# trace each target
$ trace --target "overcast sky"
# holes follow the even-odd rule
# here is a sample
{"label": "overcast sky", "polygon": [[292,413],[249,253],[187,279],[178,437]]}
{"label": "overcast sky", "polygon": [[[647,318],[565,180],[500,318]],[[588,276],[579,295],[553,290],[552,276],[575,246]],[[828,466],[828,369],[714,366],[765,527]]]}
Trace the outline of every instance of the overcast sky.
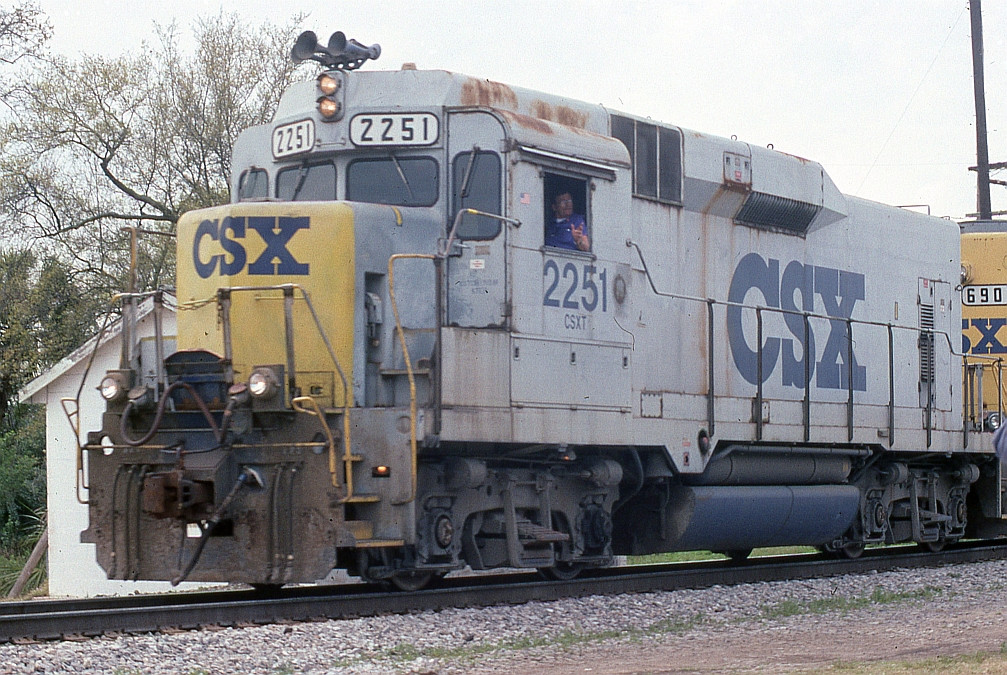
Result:
{"label": "overcast sky", "polygon": [[[958,219],[975,210],[975,123],[968,0],[622,0],[426,0],[295,1],[214,0],[39,0],[54,26],[53,49],[68,55],[87,53],[112,56],[135,50],[152,37],[154,22],[188,28],[199,15],[241,11],[253,25],[268,20],[284,24],[297,10],[309,14],[303,25],[324,39],[336,29],[366,44],[381,43],[382,58],[364,68],[393,69],[412,61],[422,68],[445,69],[592,102],[696,130],[764,145],[821,162],[841,191],[896,205],[926,204],[934,214]],[[986,91],[990,162],[1007,162],[1007,1],[987,0],[983,5]],[[993,210],[1007,210],[1007,187],[992,186]]]}

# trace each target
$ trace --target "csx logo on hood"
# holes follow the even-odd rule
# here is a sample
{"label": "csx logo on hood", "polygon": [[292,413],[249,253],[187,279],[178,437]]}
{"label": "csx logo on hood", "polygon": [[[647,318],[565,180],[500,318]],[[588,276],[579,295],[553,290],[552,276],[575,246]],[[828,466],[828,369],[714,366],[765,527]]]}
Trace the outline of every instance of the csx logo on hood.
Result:
{"label": "csx logo on hood", "polygon": [[[299,262],[286,247],[298,230],[309,229],[311,220],[307,217],[254,217],[227,217],[222,220],[203,220],[197,228],[193,241],[192,253],[195,270],[201,278],[208,278],[215,273],[225,276],[236,275],[244,269],[248,260],[246,249],[242,242],[250,229],[265,243],[265,249],[247,267],[248,275],[308,275],[310,264]],[[212,248],[203,242],[207,238],[218,243],[217,247],[224,252],[208,256],[204,248]]]}
{"label": "csx logo on hood", "polygon": [[[782,362],[782,385],[804,389],[814,375],[816,388],[845,389],[850,386],[850,372],[854,391],[867,391],[867,368],[856,359],[855,341],[851,346],[846,319],[851,319],[857,302],[865,299],[865,275],[854,272],[790,261],[780,275],[781,261],[772,258],[766,259],[754,252],[743,257],[736,266],[729,290],[727,316],[727,330],[734,363],[744,380],[758,385],[760,354],[762,359],[761,380],[766,383],[776,369],[778,362]],[[791,337],[775,335],[771,328],[762,345],[753,350],[749,345],[750,334],[746,336],[742,306],[749,291],[755,289],[762,297],[761,305],[782,310],[783,323]],[[816,347],[816,335],[810,324],[807,325],[807,348],[803,347],[806,324],[802,313],[816,311],[816,297],[820,299],[820,311],[832,318],[827,320],[828,334],[821,352]],[[800,295],[800,306],[795,298]]]}

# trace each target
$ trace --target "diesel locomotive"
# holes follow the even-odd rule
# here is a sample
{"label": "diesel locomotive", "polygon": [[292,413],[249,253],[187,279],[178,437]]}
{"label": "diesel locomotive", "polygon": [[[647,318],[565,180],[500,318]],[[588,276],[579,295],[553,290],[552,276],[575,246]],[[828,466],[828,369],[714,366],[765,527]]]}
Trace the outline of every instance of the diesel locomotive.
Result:
{"label": "diesel locomotive", "polygon": [[[1001,408],[989,385],[999,376],[996,354],[962,356],[960,229],[948,221],[842,194],[819,163],[738,140],[716,137],[593,105],[445,71],[359,69],[381,51],[336,33],[324,45],[309,31],[293,46],[293,59],[320,63],[317,80],[294,84],[284,93],[272,122],[243,131],[234,148],[231,203],[184,214],[177,226],[177,332],[175,349],[158,348],[157,364],[140,363],[140,350],[127,340],[120,368],[107,373],[100,388],[108,408],[83,447],[90,526],[82,533],[110,578],[246,582],[257,586],[316,581],[336,569],[410,589],[460,568],[534,568],[561,578],[625,555],[705,548],[743,558],[756,546],[811,545],[853,557],[871,543],[917,542],[934,549],[963,537],[1002,532],[1001,469],[992,447],[988,416]],[[574,212],[586,245],[560,246],[547,233]]]}

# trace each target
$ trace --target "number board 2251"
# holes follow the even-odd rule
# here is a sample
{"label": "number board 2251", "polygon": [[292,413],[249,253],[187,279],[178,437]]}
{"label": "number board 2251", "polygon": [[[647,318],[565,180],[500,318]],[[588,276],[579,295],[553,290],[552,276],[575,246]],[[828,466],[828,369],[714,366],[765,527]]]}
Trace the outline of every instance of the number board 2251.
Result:
{"label": "number board 2251", "polygon": [[315,140],[315,129],[314,122],[310,119],[299,120],[299,121],[279,126],[274,129],[272,137],[272,155],[277,159],[310,151],[314,148]]}
{"label": "number board 2251", "polygon": [[369,113],[355,115],[350,122],[350,138],[354,145],[361,146],[389,145],[402,146],[420,146],[431,145],[437,142],[439,134],[438,117],[429,113]]}

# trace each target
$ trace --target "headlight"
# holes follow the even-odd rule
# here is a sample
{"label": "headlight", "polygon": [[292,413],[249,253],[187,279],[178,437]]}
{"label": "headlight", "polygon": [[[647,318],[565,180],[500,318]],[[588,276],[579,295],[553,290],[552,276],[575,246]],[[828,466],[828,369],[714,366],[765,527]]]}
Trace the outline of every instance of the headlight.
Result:
{"label": "headlight", "polygon": [[340,84],[339,80],[326,73],[319,75],[317,82],[318,89],[327,96],[330,96],[339,90]]}
{"label": "headlight", "polygon": [[107,402],[114,402],[120,400],[125,396],[126,390],[124,377],[119,373],[108,373],[102,380],[98,388],[101,395]]}
{"label": "headlight", "polygon": [[992,412],[987,414],[985,421],[985,428],[989,431],[996,431],[1001,426],[1002,420],[999,412]]}
{"label": "headlight", "polygon": [[341,107],[338,101],[331,98],[325,97],[320,97],[317,102],[318,104],[318,109],[323,118],[328,119],[334,118],[340,111]]}
{"label": "headlight", "polygon": [[271,369],[265,368],[259,368],[254,370],[249,379],[248,384],[248,391],[254,398],[261,399],[268,399],[273,397],[276,393],[279,387],[275,374]]}

